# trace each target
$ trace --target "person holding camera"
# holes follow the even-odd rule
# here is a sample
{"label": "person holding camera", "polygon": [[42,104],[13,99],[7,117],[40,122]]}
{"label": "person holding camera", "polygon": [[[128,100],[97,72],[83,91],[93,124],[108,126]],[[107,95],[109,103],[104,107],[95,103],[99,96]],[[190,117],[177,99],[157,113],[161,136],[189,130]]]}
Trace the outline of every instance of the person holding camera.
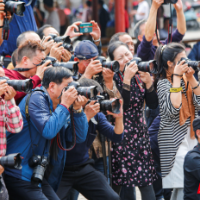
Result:
{"label": "person holding camera", "polygon": [[[33,87],[34,88],[41,84],[41,80],[43,79],[44,71],[51,66],[47,66],[51,63],[48,61],[42,65],[41,66],[37,66],[46,56],[44,50],[45,50],[44,46],[41,45],[40,42],[29,40],[25,42],[18,48],[18,57],[17,64],[15,68],[15,70],[12,70],[4,69],[5,73],[6,76],[12,80],[21,80],[32,79]],[[18,105],[23,98],[26,94],[26,93],[17,91],[15,98],[17,105]]]}
{"label": "person holding camera", "polygon": [[[95,160],[89,159],[88,151],[94,140],[98,132],[111,139],[112,141],[117,142],[121,141],[123,137],[123,120],[122,101],[120,100],[121,107],[118,114],[116,114],[106,110],[104,110],[108,115],[112,115],[115,119],[115,126],[112,126],[107,120],[104,114],[99,111],[103,111],[100,107],[101,102],[90,101],[90,103],[85,105],[84,111],[86,115],[89,126],[85,142],[76,145],[73,150],[69,151],[67,154],[66,162],[65,164],[61,182],[58,188],[57,193],[60,199],[62,200],[66,199],[70,189],[73,188],[77,190],[82,194],[88,199],[93,200],[101,200],[105,199],[114,200],[120,199],[118,195],[112,190],[103,174],[96,170],[93,166]],[[80,80],[81,86],[87,86],[85,87],[93,86],[97,86],[98,92],[103,91],[101,87],[96,81],[89,79],[84,78]]]}
{"label": "person holding camera", "polygon": [[[21,156],[23,157],[21,170],[15,170],[6,168],[5,173],[5,182],[10,196],[10,200],[25,200],[29,199],[48,200],[57,200],[59,199],[44,177],[45,171],[49,162],[49,151],[52,139],[55,138],[58,133],[60,137],[64,137],[66,141],[72,141],[75,136],[77,142],[81,142],[85,141],[88,128],[88,124],[86,116],[82,110],[82,105],[86,103],[85,97],[79,95],[74,87],[71,87],[66,90],[65,89],[72,80],[72,75],[70,71],[63,67],[53,67],[45,70],[42,86],[26,96],[21,102],[19,106],[23,117],[24,125],[23,130],[17,135],[12,135],[8,131],[7,136],[8,141],[7,154],[18,152],[21,152]],[[76,132],[74,137],[71,132]],[[71,105],[73,105],[73,109],[71,109]]]}
{"label": "person holding camera", "polygon": [[[14,50],[17,48],[16,43],[17,37],[22,33],[31,30],[35,32],[37,31],[37,27],[34,16],[33,10],[36,0],[32,0],[31,4],[30,5],[25,7],[24,16],[22,17],[18,16],[15,14],[13,14],[13,16],[10,23],[9,22],[10,30],[9,36],[8,40],[3,40],[2,36],[3,28],[4,27],[0,28],[0,55],[6,56],[7,55],[11,56]],[[5,2],[7,2],[7,0],[6,1],[2,0],[0,0],[0,26],[3,26],[4,24],[4,17],[6,16],[5,7]],[[29,1],[29,0],[23,0],[21,1],[28,5]],[[7,18],[10,19],[11,16],[9,12],[6,13],[8,14]],[[14,2],[16,1],[10,1],[10,3]]]}
{"label": "person holding camera", "polygon": [[[22,115],[21,115],[19,107],[15,105],[14,95],[15,97],[16,92],[12,87],[7,84],[5,80],[1,80],[0,83],[0,134],[0,157],[1,157],[5,156],[7,147],[6,134],[6,130],[11,132],[12,133],[18,133],[22,130],[23,126],[23,122]],[[2,174],[4,170],[3,166],[0,165],[0,187],[2,191],[0,194],[0,199],[3,200],[8,200],[8,193],[4,183],[4,181],[2,177]],[[3,68],[0,68],[0,77],[4,77],[5,75]]]}
{"label": "person holding camera", "polygon": [[199,200],[200,198],[200,155],[200,117],[197,118],[193,120],[193,129],[195,133],[195,138],[197,139],[198,143],[193,149],[186,154],[184,161],[184,200]]}
{"label": "person holding camera", "polygon": [[184,46],[178,43],[170,43],[167,45],[161,46],[157,49],[155,57],[158,65],[158,79],[157,88],[159,103],[160,116],[161,118],[158,136],[158,141],[159,147],[161,168],[163,188],[173,188],[173,192],[170,200],[178,200],[183,199],[184,177],[183,167],[184,157],[197,143],[192,125],[193,120],[198,116],[198,111],[200,108],[200,90],[199,83],[193,75],[195,71],[194,70],[195,65],[192,61],[188,62]]}
{"label": "person holding camera", "polygon": [[[150,147],[149,137],[143,116],[143,105],[145,100],[147,105],[151,108],[156,108],[158,104],[158,98],[153,86],[153,82],[149,73],[139,71],[137,64],[134,62],[129,62],[134,58],[127,45],[119,41],[109,45],[108,52],[110,59],[118,61],[120,65],[120,71],[114,75],[114,78],[116,85],[122,96],[124,101],[124,137],[123,141],[113,144],[112,161],[113,187],[116,192],[120,194],[121,186],[132,187],[138,186],[141,192],[143,200],[148,199],[154,200],[155,196],[152,185],[154,180],[156,179],[154,164]],[[129,193],[130,197],[132,197],[133,193]]]}

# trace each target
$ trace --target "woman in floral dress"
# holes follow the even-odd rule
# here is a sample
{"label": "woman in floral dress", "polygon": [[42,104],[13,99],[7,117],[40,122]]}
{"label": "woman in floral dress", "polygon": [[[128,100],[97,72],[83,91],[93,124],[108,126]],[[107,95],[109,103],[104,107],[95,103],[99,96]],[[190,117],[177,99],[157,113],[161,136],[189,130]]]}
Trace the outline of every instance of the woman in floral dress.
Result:
{"label": "woman in floral dress", "polygon": [[124,101],[124,130],[125,134],[122,142],[113,144],[112,161],[113,189],[120,194],[121,186],[132,187],[138,186],[142,195],[142,200],[154,200],[155,196],[152,184],[156,177],[153,159],[151,150],[149,137],[143,115],[144,99],[148,107],[155,109],[158,104],[158,98],[153,86],[153,82],[149,73],[138,71],[138,67],[135,62],[128,63],[134,58],[125,43],[120,42],[116,42],[109,45],[108,52],[111,60],[117,60],[120,65],[120,71],[114,75],[114,78],[116,85],[122,96]]}

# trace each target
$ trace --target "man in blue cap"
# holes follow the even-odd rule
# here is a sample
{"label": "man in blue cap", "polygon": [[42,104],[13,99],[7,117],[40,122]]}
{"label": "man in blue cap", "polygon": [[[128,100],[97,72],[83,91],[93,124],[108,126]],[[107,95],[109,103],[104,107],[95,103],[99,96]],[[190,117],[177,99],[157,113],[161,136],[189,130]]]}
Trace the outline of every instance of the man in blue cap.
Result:
{"label": "man in blue cap", "polygon": [[193,150],[189,151],[185,157],[184,166],[184,200],[200,200],[200,117],[197,118],[193,120],[193,129],[195,133],[195,136],[198,141],[198,144]]}

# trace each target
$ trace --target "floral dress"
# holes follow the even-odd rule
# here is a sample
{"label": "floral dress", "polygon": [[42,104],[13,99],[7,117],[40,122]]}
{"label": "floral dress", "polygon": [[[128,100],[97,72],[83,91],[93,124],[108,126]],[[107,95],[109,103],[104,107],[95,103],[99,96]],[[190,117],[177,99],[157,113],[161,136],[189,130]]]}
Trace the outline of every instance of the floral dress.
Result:
{"label": "floral dress", "polygon": [[[144,99],[146,100],[146,104],[151,108],[156,108],[158,104],[157,95],[155,91],[149,93],[145,92],[145,89],[140,89],[136,81],[135,77],[131,79],[131,84],[130,91],[124,89],[122,79],[119,74],[115,74],[114,78],[116,85],[122,96],[124,100],[124,139],[119,143],[113,143],[112,160],[112,171],[113,183],[116,185],[124,185],[128,187],[141,186],[146,186],[152,184],[156,177],[153,158],[150,146],[150,142],[147,127],[145,121],[143,117],[143,113]],[[154,106],[148,105],[149,100],[153,102]]]}

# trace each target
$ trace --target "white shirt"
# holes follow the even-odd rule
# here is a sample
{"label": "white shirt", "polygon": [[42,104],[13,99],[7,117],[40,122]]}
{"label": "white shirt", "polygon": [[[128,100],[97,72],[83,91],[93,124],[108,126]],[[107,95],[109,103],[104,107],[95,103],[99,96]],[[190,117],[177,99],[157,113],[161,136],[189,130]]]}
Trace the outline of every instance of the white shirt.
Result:
{"label": "white shirt", "polygon": [[136,20],[139,21],[145,19],[147,19],[149,14],[149,6],[147,2],[145,1],[143,1],[139,3],[138,6],[137,13],[145,13],[145,15],[141,15],[137,14],[135,16]]}

